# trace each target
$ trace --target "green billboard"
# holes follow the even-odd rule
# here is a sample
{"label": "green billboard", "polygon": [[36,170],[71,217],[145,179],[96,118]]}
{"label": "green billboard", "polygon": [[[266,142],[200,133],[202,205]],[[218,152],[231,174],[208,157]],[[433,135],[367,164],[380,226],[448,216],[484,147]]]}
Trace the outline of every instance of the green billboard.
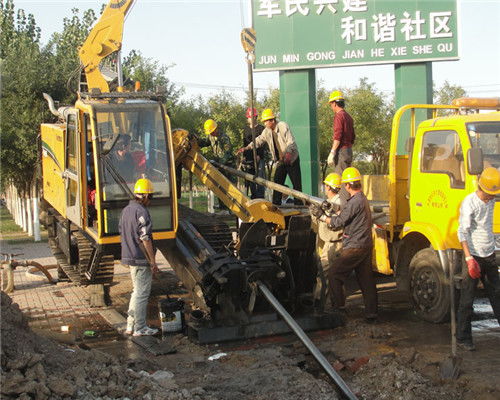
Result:
{"label": "green billboard", "polygon": [[252,0],[253,26],[257,36],[254,68],[261,71],[371,64],[404,63],[458,59],[457,0]]}

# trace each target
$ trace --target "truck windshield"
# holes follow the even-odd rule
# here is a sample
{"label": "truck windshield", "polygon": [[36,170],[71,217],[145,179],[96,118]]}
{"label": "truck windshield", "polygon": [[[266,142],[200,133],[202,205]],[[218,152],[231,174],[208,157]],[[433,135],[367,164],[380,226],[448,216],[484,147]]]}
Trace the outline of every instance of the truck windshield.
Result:
{"label": "truck windshield", "polygon": [[[154,197],[171,197],[171,190],[169,182],[169,164],[163,116],[161,107],[155,102],[131,102],[121,104],[95,105],[98,137],[101,156],[101,181],[104,201],[129,199],[136,180],[142,177],[150,179],[154,186]],[[127,185],[131,192],[126,190]]]}
{"label": "truck windshield", "polygon": [[475,122],[467,124],[467,128],[471,142],[472,147],[479,147],[482,149],[484,162],[484,167],[491,167],[500,168],[500,122]]}

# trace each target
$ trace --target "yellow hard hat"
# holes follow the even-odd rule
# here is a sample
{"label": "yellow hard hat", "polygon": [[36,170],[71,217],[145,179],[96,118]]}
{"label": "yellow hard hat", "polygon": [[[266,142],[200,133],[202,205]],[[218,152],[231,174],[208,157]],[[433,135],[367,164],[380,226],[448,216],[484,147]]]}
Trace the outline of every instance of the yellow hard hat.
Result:
{"label": "yellow hard hat", "polygon": [[141,178],[136,181],[134,189],[134,193],[137,194],[150,194],[154,192],[153,184],[152,183],[149,179],[145,178]]}
{"label": "yellow hard hat", "polygon": [[482,190],[486,193],[492,195],[496,195],[500,193],[500,173],[497,168],[491,167],[487,167],[489,168],[484,169],[479,178],[479,185]]}
{"label": "yellow hard hat", "polygon": [[341,181],[342,183],[346,183],[350,182],[359,181],[361,180],[361,175],[358,169],[357,169],[353,167],[348,167],[343,171]]}
{"label": "yellow hard hat", "polygon": [[339,174],[335,173],[330,173],[326,178],[323,183],[335,189],[336,188],[340,188],[341,184],[341,177]]}
{"label": "yellow hard hat", "polygon": [[269,107],[268,109],[264,109],[261,116],[261,121],[264,122],[268,120],[275,119],[275,116],[273,112]]}
{"label": "yellow hard hat", "polygon": [[344,97],[341,91],[337,90],[336,91],[332,91],[329,97],[329,98],[328,102],[330,103],[334,101],[343,100],[344,100]]}
{"label": "yellow hard hat", "polygon": [[217,129],[217,124],[213,119],[209,119],[205,121],[204,126],[204,133],[208,135],[215,131],[216,127]]}

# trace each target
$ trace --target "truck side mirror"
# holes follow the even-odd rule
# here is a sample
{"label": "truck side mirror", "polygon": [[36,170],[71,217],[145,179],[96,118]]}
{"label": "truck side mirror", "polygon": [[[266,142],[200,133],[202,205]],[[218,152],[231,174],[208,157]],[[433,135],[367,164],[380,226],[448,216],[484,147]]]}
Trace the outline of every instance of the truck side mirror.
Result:
{"label": "truck side mirror", "polygon": [[478,147],[474,148],[469,148],[467,155],[467,160],[468,166],[467,164],[469,174],[474,175],[478,175],[482,173],[484,167],[483,160],[483,153],[481,148]]}

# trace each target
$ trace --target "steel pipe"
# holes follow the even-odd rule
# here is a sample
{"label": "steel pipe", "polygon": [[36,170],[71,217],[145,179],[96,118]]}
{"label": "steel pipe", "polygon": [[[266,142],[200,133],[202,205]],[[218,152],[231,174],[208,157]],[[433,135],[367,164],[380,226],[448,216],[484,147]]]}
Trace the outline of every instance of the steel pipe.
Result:
{"label": "steel pipe", "polygon": [[336,372],[328,361],[313,343],[297,323],[279,302],[266,286],[261,282],[257,280],[256,284],[264,296],[285,321],[298,337],[325,371],[334,381],[347,398],[351,400],[357,400],[357,398],[337,372]]}
{"label": "steel pipe", "polygon": [[278,184],[242,171],[232,168],[214,161],[212,164],[218,168],[224,170],[244,179],[261,185],[272,190],[276,190],[277,191],[307,202],[313,204],[320,205],[323,203],[324,199],[306,194],[302,192],[289,188],[283,185]]}

